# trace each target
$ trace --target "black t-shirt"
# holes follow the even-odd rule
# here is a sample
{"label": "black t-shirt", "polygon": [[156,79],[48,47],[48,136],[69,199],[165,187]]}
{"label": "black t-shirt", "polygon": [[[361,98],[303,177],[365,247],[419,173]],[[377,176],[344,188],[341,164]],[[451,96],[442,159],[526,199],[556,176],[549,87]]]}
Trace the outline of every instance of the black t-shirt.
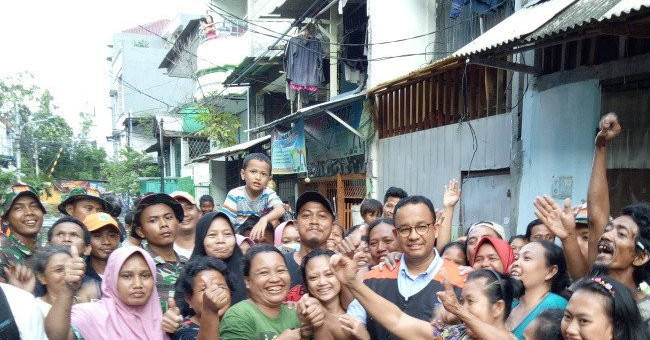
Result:
{"label": "black t-shirt", "polygon": [[294,252],[290,252],[283,255],[288,269],[291,277],[291,282],[290,287],[294,287],[303,283],[301,270],[300,266],[294,259]]}

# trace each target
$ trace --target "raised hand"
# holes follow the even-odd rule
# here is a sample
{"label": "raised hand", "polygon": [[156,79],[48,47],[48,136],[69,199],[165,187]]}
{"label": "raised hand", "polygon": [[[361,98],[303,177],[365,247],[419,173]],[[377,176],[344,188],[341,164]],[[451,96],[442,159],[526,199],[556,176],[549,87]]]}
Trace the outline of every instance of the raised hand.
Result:
{"label": "raised hand", "polygon": [[64,279],[66,286],[70,291],[75,292],[81,287],[83,277],[85,273],[85,261],[80,257],[76,246],[70,246],[71,258],[66,261],[65,266],[65,275]]}
{"label": "raised hand", "polygon": [[296,312],[299,317],[304,324],[310,325],[317,328],[323,325],[325,318],[325,311],[323,307],[319,301],[305,293],[297,303],[296,306],[297,307]]}
{"label": "raised hand", "polygon": [[6,270],[7,279],[7,283],[24,290],[30,292],[28,293],[33,293],[35,286],[35,277],[33,271],[28,267],[24,265],[18,264],[11,264]]}
{"label": "raised hand", "polygon": [[459,187],[456,179],[451,179],[448,185],[444,186],[443,205],[445,207],[453,207],[457,204],[459,200],[461,195],[461,191]]}
{"label": "raised hand", "polygon": [[256,244],[261,240],[263,239],[267,224],[267,222],[265,218],[260,218],[251,231],[250,236],[250,237]]}
{"label": "raised hand", "polygon": [[457,315],[459,314],[462,307],[457,299],[457,298],[452,286],[446,278],[443,281],[443,283],[445,290],[441,292],[437,292],[436,294],[439,300],[442,304],[445,309],[450,313]]}
{"label": "raised hand", "polygon": [[615,113],[609,113],[600,120],[599,126],[599,131],[596,137],[596,146],[604,146],[621,132],[621,126],[617,116]]}
{"label": "raised hand", "polygon": [[575,235],[575,216],[572,210],[570,199],[565,199],[563,210],[553,199],[547,195],[542,196],[544,197],[537,197],[534,204],[536,208],[535,214],[548,229],[562,240],[566,240],[568,236]]}
{"label": "raised hand", "polygon": [[162,320],[162,328],[164,332],[172,334],[176,332],[176,330],[180,327],[183,320],[180,310],[176,305],[174,298],[168,298],[167,302],[167,306],[168,306],[167,310],[164,314]]}
{"label": "raised hand", "polygon": [[350,258],[341,254],[336,254],[330,257],[330,265],[337,278],[342,285],[350,285],[354,281],[357,271],[357,264]]}
{"label": "raised hand", "polygon": [[383,262],[381,262],[372,268],[373,269],[378,269],[379,271],[383,271],[384,266],[385,267],[392,271],[397,265],[397,260],[401,259],[402,253],[400,252],[392,252],[387,254],[384,258]]}
{"label": "raised hand", "polygon": [[203,301],[203,313],[209,312],[220,315],[219,317],[223,316],[223,315],[230,306],[231,301],[230,299],[229,292],[215,282],[211,282],[208,286],[204,292]]}
{"label": "raised hand", "polygon": [[342,329],[357,339],[370,339],[369,335],[365,327],[366,326],[354,317],[348,314],[342,314],[337,318],[340,324]]}

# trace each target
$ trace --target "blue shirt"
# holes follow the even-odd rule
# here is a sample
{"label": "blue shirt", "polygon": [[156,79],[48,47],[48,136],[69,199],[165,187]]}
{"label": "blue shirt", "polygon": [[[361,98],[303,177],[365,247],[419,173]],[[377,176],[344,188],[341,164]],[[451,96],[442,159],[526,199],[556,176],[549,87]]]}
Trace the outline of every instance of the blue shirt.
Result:
{"label": "blue shirt", "polygon": [[[416,294],[426,287],[433,279],[442,266],[444,262],[435,249],[434,250],[436,256],[425,272],[423,272],[417,275],[411,275],[408,270],[404,255],[403,254],[400,260],[400,265],[398,271],[397,284],[399,293],[407,300],[412,296]],[[366,325],[367,313],[361,304],[355,299],[350,304],[347,310],[347,314],[351,315]]]}
{"label": "blue shirt", "polygon": [[[528,324],[534,320],[542,311],[549,309],[557,308],[561,309],[565,309],[567,304],[567,300],[560,296],[556,294],[549,292],[539,304],[530,312],[512,332],[518,339],[523,340],[524,331]],[[512,308],[516,307],[519,303],[519,301],[513,301]]]}

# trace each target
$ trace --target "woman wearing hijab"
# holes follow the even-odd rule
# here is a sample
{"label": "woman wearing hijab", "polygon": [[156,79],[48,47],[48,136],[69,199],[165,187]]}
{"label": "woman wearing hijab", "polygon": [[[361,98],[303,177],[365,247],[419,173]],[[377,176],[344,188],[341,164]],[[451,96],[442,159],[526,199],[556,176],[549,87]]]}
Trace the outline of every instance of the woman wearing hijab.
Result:
{"label": "woman wearing hijab", "polygon": [[67,286],[56,301],[46,319],[46,332],[50,339],[86,340],[147,339],[161,340],[168,338],[161,329],[162,311],[155,283],[155,265],[150,255],[140,248],[129,246],[116,249],[108,259],[102,284],[102,297],[99,301],[79,304],[72,306],[75,293],[80,285],[84,274],[85,262],[79,255],[75,246],[70,248],[72,256],[66,263],[65,281]]}
{"label": "woman wearing hijab", "polygon": [[509,273],[509,268],[515,260],[513,251],[508,242],[497,238],[487,236],[482,238],[481,238],[477,244],[473,259],[472,260],[472,266],[474,270],[483,269],[492,269],[500,273],[507,274]]}
{"label": "woman wearing hijab", "polygon": [[[248,298],[244,283],[243,266],[243,254],[241,248],[237,245],[235,230],[227,215],[221,212],[212,212],[203,216],[197,223],[195,245],[192,255],[190,259],[202,256],[210,256],[219,259],[225,263],[227,267],[229,278],[232,284],[231,295],[232,305]],[[177,304],[179,301],[178,296],[176,296]]]}

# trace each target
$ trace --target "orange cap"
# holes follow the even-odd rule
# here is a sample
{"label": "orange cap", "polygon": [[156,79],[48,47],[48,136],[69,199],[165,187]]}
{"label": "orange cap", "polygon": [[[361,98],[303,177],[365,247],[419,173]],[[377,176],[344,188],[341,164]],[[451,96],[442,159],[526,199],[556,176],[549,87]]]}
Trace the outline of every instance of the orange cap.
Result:
{"label": "orange cap", "polygon": [[89,231],[94,231],[106,226],[113,226],[121,235],[121,231],[117,221],[110,215],[106,213],[100,212],[101,213],[96,213],[89,215],[85,218],[83,222],[86,226]]}
{"label": "orange cap", "polygon": [[177,200],[180,199],[184,199],[193,205],[197,205],[193,196],[187,192],[183,191],[175,191],[170,194],[171,197]]}

